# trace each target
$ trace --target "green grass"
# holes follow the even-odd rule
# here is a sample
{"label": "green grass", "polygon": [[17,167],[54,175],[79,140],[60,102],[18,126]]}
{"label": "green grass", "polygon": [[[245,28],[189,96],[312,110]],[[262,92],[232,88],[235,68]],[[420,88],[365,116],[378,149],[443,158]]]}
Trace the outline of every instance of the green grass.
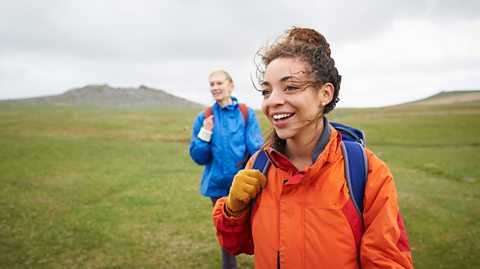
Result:
{"label": "green grass", "polygon": [[[202,168],[195,165],[188,155],[191,126],[197,110],[113,110],[65,107],[25,107],[16,108],[0,107],[0,268],[221,268],[220,254],[211,217],[212,208],[209,199],[199,195],[199,184]],[[337,109],[329,119],[362,128],[366,134],[368,147],[388,163],[395,177],[400,205],[413,251],[414,262],[417,268],[479,268],[480,204],[479,136],[480,132],[480,106],[417,107],[413,106],[376,109]],[[243,255],[239,257],[240,268],[253,268],[253,258]],[[268,125],[264,117],[259,115],[264,131]]]}
{"label": "green grass", "polygon": [[337,110],[330,119],[362,128],[366,134],[368,147],[389,164],[394,175],[399,197],[400,206],[413,252],[414,265],[418,268],[480,268],[478,254],[480,250],[478,239],[480,235],[480,170],[478,166],[480,162],[479,150],[480,146],[480,106],[464,105],[466,106],[441,106],[425,107],[407,106],[377,109]]}

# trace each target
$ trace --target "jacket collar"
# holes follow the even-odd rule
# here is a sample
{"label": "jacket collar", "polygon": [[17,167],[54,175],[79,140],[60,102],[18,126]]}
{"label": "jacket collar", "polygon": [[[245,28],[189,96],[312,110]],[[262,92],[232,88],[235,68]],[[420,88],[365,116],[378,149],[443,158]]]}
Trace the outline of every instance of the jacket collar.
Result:
{"label": "jacket collar", "polygon": [[228,105],[223,108],[221,108],[219,104],[216,101],[213,105],[213,108],[217,110],[225,109],[226,110],[232,110],[236,109],[239,105],[237,97],[231,96],[232,102],[232,104]]}
{"label": "jacket collar", "polygon": [[313,152],[312,159],[312,163],[316,163],[315,162],[321,153],[325,148],[330,139],[331,131],[329,127],[330,126],[327,117],[323,116],[323,131],[319,139],[318,140]]}
{"label": "jacket collar", "polygon": [[[303,175],[307,173],[311,170],[318,170],[327,162],[333,162],[342,156],[339,153],[341,137],[340,133],[330,125],[328,119],[324,116],[324,129],[317,142],[312,155],[312,165],[309,166],[301,170],[299,170],[290,162],[288,158],[270,145],[266,149],[271,161],[274,166],[295,175],[299,174]],[[289,184],[293,184],[297,182],[289,182]],[[301,177],[297,180],[300,181]]]}

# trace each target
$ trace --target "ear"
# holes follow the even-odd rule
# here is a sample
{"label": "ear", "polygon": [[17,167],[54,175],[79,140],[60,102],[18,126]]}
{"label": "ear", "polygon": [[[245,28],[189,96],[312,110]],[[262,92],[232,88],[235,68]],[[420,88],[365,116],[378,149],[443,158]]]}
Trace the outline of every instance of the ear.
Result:
{"label": "ear", "polygon": [[320,90],[320,100],[322,104],[322,106],[324,106],[332,101],[334,92],[334,88],[333,84],[329,83],[327,83],[323,85]]}

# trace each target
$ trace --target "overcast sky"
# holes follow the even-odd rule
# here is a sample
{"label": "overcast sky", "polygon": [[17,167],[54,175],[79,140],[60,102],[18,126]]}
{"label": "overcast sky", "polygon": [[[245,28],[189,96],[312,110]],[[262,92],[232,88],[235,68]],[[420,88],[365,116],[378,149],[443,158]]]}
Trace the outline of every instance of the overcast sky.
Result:
{"label": "overcast sky", "polygon": [[163,0],[137,0],[133,1],[111,0],[0,0],[0,99],[23,98],[59,94],[71,89],[91,84],[108,84],[115,87],[137,87],[141,85],[164,90],[175,95],[206,104],[212,103],[208,85],[208,75],[213,69],[222,68],[231,73],[236,85],[234,95],[251,106],[258,108],[262,99],[252,86],[250,77],[255,77],[254,55],[259,48],[292,26],[311,27],[324,34],[331,45],[332,55],[342,77],[339,107],[365,107],[390,105],[423,98],[443,90],[480,89],[480,0],[451,1],[443,0],[354,1],[258,0],[227,1]]}

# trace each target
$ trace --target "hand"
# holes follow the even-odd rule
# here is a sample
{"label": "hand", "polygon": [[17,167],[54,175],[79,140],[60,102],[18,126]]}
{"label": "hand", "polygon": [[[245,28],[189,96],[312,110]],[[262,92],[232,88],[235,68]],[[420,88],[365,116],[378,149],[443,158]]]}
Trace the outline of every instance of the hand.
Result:
{"label": "hand", "polygon": [[214,119],[213,115],[210,115],[210,116],[206,118],[203,122],[203,128],[209,131],[212,131],[214,124]]}
{"label": "hand", "polygon": [[240,170],[235,176],[231,187],[229,195],[225,203],[226,207],[227,214],[233,216],[237,216],[241,213],[248,207],[250,200],[254,199],[260,191],[266,184],[266,178],[260,171],[256,170],[248,170]]}

